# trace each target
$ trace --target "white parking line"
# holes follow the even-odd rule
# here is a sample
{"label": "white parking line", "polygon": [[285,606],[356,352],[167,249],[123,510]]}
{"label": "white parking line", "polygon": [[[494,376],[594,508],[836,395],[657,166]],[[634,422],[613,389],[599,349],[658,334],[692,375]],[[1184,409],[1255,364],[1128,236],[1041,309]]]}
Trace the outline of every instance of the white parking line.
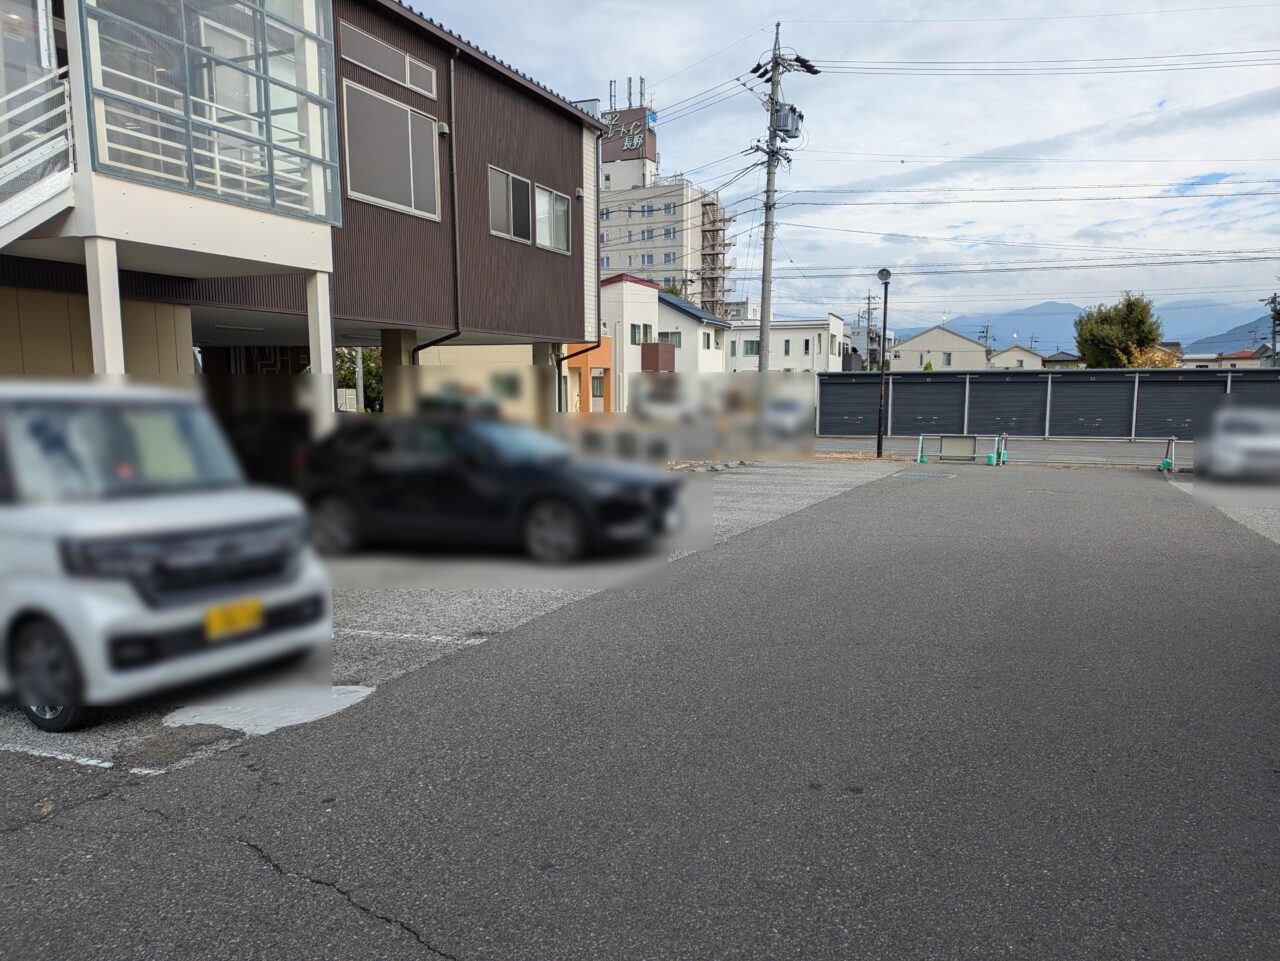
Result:
{"label": "white parking line", "polygon": [[68,753],[42,750],[9,743],[0,743],[0,751],[6,751],[44,758],[55,759],[80,765],[106,769],[114,767],[113,762],[95,758],[84,757]]}

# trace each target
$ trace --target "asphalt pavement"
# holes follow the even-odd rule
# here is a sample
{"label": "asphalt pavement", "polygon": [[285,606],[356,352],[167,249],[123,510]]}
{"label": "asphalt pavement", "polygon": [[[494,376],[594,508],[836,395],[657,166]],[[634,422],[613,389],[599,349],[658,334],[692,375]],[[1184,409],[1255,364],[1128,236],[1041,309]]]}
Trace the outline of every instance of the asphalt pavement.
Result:
{"label": "asphalt pavement", "polygon": [[[1276,631],[1261,599],[1273,594],[1280,546],[1149,472],[928,465],[894,473],[731,532],[672,564],[665,587],[601,590],[500,627],[488,639],[387,679],[355,706],[316,722],[252,738],[156,777],[3,754],[0,957],[127,958],[779,959],[784,958],[1273,958],[1280,954],[1280,774]],[[428,597],[387,606],[411,626],[430,617]],[[786,470],[764,475],[785,490]]]}

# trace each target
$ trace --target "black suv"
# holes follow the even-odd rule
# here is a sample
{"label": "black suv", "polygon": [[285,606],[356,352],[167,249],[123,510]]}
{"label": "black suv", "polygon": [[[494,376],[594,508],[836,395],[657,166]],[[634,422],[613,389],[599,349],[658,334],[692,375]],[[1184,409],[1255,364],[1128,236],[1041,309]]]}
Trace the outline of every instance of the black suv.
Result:
{"label": "black suv", "polygon": [[520,546],[538,560],[563,564],[606,545],[645,542],[675,529],[681,524],[680,481],[668,472],[636,464],[579,459],[559,440],[529,426],[490,419],[428,415],[401,417],[383,416],[347,423],[308,451],[304,494],[311,509],[315,544],[326,554],[348,553],[369,542],[395,542],[431,546]]}

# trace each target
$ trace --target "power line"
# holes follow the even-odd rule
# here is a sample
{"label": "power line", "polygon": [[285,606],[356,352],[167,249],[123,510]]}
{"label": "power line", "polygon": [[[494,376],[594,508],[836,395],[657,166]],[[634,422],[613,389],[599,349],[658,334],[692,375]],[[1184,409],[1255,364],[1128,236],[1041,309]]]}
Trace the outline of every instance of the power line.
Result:
{"label": "power line", "polygon": [[1204,193],[1175,195],[1167,194],[1122,196],[1022,198],[977,198],[899,201],[792,201],[778,206],[817,206],[821,207],[842,206],[930,206],[972,204],[1045,203],[1086,203],[1111,201],[1155,200],[1176,201],[1192,201],[1204,199],[1280,196],[1280,191],[1253,191],[1238,193]]}
{"label": "power line", "polygon": [[822,150],[806,148],[799,152],[873,158],[884,158],[880,162],[898,163],[903,159],[934,161],[984,162],[1001,163],[1091,163],[1096,164],[1119,163],[1128,164],[1183,163],[1189,165],[1218,164],[1269,163],[1280,162],[1280,157],[1266,158],[1153,158],[1144,159],[1134,158],[1075,158],[974,155],[935,155],[854,151]]}
{"label": "power line", "polygon": [[1112,189],[1175,188],[1197,189],[1201,187],[1273,185],[1280,184],[1280,179],[1266,179],[1238,180],[1225,179],[1203,184],[1189,183],[1185,180],[1178,181],[1105,184],[1050,184],[1015,186],[997,186],[898,188],[891,187],[881,188],[831,187],[798,188],[787,192],[786,196],[798,194],[874,194],[935,193],[958,193],[1004,191]]}
{"label": "power line", "polygon": [[1132,17],[1153,15],[1164,16],[1177,13],[1208,12],[1220,12],[1228,10],[1273,8],[1280,5],[1275,3],[1242,4],[1133,11],[1119,11],[1077,14],[989,17],[842,19],[818,19],[788,20],[783,22],[795,24],[905,24],[1025,22]]}

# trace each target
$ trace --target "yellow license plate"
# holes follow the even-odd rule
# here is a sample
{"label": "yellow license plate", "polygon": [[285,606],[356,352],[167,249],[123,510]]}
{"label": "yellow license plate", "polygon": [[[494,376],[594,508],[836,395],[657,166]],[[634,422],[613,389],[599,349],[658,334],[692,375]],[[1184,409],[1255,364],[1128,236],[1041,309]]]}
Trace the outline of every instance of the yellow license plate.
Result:
{"label": "yellow license plate", "polygon": [[204,619],[206,639],[212,643],[227,637],[260,629],[263,624],[263,604],[258,598],[207,608]]}

